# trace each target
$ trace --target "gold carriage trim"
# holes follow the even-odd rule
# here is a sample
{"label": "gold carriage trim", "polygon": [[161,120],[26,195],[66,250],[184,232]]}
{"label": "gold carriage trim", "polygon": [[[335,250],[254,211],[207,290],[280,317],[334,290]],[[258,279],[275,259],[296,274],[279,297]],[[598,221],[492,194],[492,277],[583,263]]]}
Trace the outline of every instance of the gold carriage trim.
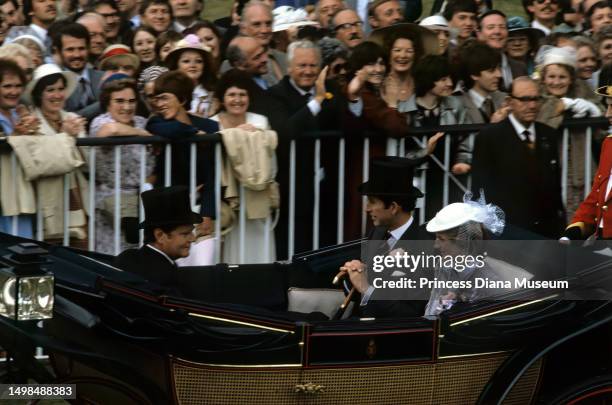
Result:
{"label": "gold carriage trim", "polygon": [[438,358],[439,360],[450,359],[466,358],[470,357],[479,356],[485,356],[501,354],[507,353],[507,351],[494,351],[492,352],[485,352],[475,353],[456,355],[439,356]]}
{"label": "gold carriage trim", "polygon": [[174,357],[174,359],[183,363],[197,367],[212,367],[235,368],[242,368],[240,369],[249,368],[257,369],[266,368],[295,368],[304,366],[300,363],[276,364],[255,364],[251,365],[245,364],[246,365],[234,364],[227,364],[207,363],[195,362],[188,360],[183,359],[179,357]]}
{"label": "gold carriage trim", "polygon": [[262,325],[248,322],[240,321],[224,318],[194,313],[188,313],[188,315],[203,318],[214,320],[246,326],[278,332],[294,334],[294,331],[277,328]]}
{"label": "gold carriage trim", "polygon": [[544,301],[554,298],[558,296],[558,294],[555,294],[544,298],[526,302],[525,303],[506,308],[496,311],[488,313],[482,315],[452,323],[450,325],[451,327],[470,322],[476,320],[488,317],[495,315],[513,310],[519,308],[527,306]]}

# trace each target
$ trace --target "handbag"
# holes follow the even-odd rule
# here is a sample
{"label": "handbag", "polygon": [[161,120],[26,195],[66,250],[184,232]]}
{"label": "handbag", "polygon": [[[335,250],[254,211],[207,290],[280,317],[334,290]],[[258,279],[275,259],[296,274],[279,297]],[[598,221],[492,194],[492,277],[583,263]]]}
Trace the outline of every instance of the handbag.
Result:
{"label": "handbag", "polygon": [[[138,211],[139,197],[137,193],[120,192],[120,218],[138,218],[139,210]],[[112,220],[115,215],[115,195],[111,195],[104,198],[100,208],[103,214]]]}

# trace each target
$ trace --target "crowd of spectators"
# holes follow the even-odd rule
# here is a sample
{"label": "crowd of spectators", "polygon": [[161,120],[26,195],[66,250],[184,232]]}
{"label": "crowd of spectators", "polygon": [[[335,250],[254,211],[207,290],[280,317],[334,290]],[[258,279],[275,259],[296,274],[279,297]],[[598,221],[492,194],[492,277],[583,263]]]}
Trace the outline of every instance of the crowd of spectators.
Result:
{"label": "crowd of spectators", "polygon": [[[213,21],[206,20],[206,2],[195,0],[96,0],[92,1],[0,0],[0,125],[4,135],[83,137],[161,136],[178,142],[183,137],[235,128],[250,132],[274,130],[279,136],[275,152],[269,155],[271,171],[279,184],[280,206],[278,218],[249,217],[246,232],[249,258],[263,256],[259,243],[271,223],[275,228],[269,245],[272,258],[285,258],[287,249],[291,140],[297,141],[294,252],[311,250],[316,232],[319,247],[337,243],[337,204],[339,187],[345,187],[343,240],[361,237],[361,197],[356,190],[363,177],[362,133],[376,134],[370,139],[370,158],[387,154],[387,138],[406,138],[405,152],[430,153],[437,138],[428,147],[410,138],[413,128],[445,125],[500,123],[527,104],[534,104],[538,122],[558,129],[564,118],[601,116],[605,105],[592,92],[602,82],[607,85],[607,65],[612,64],[612,4],[605,0],[522,0],[526,17],[504,15],[492,0],[435,0],[432,10],[423,10],[421,0],[234,1],[230,16]],[[142,174],[140,146],[121,146],[121,167],[116,166],[113,147],[98,147],[95,168],[95,207],[88,207],[88,153],[73,147],[81,162],[71,176],[70,193],[56,192],[53,205],[37,222],[33,200],[40,199],[34,178],[13,165],[5,153],[0,156],[0,231],[28,237],[41,236],[50,242],[62,236],[57,219],[69,205],[68,229],[73,240],[86,238],[87,217],[95,218],[95,250],[114,254],[138,241],[138,195],[143,174],[149,188],[166,184],[165,154],[159,146],[147,149]],[[214,145],[199,143],[195,179],[204,222],[196,228],[202,237],[214,231]],[[584,188],[585,130],[574,129],[567,144],[569,175],[567,201],[557,214],[570,216],[581,201]],[[425,164],[426,218],[432,218],[443,205],[444,170],[437,162],[444,161],[445,147],[438,146]],[[451,136],[449,172],[464,184],[478,156],[474,143],[478,133]],[[190,185],[190,146],[179,143],[171,150],[171,185]],[[343,130],[346,141],[345,185],[338,184],[338,140],[323,137],[318,145],[304,133],[325,130]],[[236,262],[240,237],[226,234],[225,259]],[[554,154],[546,169],[558,164],[562,142],[553,142]],[[450,181],[449,202],[457,201],[464,192]],[[121,178],[121,208],[115,208],[115,180]],[[314,200],[320,201],[319,223],[312,222]],[[512,93],[519,77],[527,95]],[[537,83],[537,96],[528,94],[531,88],[526,75]],[[321,151],[318,171],[313,164],[315,150]],[[121,227],[121,242],[116,246],[114,228]],[[506,211],[509,201],[492,201]],[[517,199],[537,198],[523,193]],[[605,134],[595,133],[595,144]],[[524,175],[538,177],[537,170]]]}

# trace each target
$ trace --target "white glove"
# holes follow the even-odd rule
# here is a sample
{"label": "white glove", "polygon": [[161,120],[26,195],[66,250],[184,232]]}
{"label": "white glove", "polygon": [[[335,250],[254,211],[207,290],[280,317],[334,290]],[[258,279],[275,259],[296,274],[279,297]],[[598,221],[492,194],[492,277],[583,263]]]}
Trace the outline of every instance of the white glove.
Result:
{"label": "white glove", "polygon": [[579,98],[572,99],[563,97],[565,98],[560,98],[564,104],[565,110],[569,110],[573,113],[572,118],[582,118],[587,116],[594,117],[598,117],[602,115],[600,109],[593,103],[589,101]]}

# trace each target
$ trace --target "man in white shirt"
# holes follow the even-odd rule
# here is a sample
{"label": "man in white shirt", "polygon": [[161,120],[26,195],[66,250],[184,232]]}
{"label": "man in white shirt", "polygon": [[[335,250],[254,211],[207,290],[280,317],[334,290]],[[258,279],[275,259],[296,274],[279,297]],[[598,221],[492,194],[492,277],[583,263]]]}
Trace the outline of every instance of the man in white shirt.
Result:
{"label": "man in white shirt", "polygon": [[282,52],[270,47],[270,42],[272,38],[273,16],[271,8],[265,3],[258,1],[251,1],[245,5],[242,12],[239,33],[244,36],[250,37],[255,39],[265,48],[268,54],[268,60],[267,64],[269,76],[276,78],[275,83],[283,77],[287,72],[287,66],[286,55]]}
{"label": "man in white shirt", "polygon": [[514,80],[508,99],[508,104],[511,112],[508,118],[483,130],[476,136],[472,163],[473,181],[472,189],[476,190],[483,189],[488,199],[495,201],[505,211],[508,223],[533,233],[552,238],[557,238],[561,232],[564,221],[564,206],[561,200],[560,169],[557,141],[558,133],[552,128],[535,121],[541,106],[541,98],[538,83],[527,77],[521,77]]}
{"label": "man in white shirt", "polygon": [[178,287],[178,270],[175,260],[189,255],[191,245],[195,239],[194,232],[194,225],[202,222],[202,215],[192,212],[189,200],[189,193],[186,186],[175,186],[146,191],[141,194],[146,219],[140,224],[140,228],[144,228],[145,238],[145,244],[139,249],[128,249],[116,257],[115,265],[123,270],[141,275],[144,278],[162,287],[162,293],[179,294]]}
{"label": "man in white shirt", "polygon": [[526,66],[521,62],[514,59],[508,58],[505,52],[506,44],[508,38],[507,19],[503,12],[496,10],[490,10],[485,13],[479,18],[477,36],[479,41],[498,51],[501,57],[501,66],[502,82],[499,84],[501,89],[506,90],[511,86],[512,82],[515,77],[526,76],[528,72]]}
{"label": "man in white shirt", "polygon": [[91,107],[98,101],[100,90],[100,83],[104,72],[89,67],[88,62],[88,58],[90,42],[90,34],[85,27],[77,23],[70,23],[61,27],[59,32],[54,37],[54,42],[53,47],[55,56],[60,62],[61,67],[65,70],[69,70],[78,75],[78,84],[76,89],[66,101],[65,110],[74,112],[90,120],[94,118],[99,113],[99,109]]}
{"label": "man in white shirt", "polygon": [[[466,111],[466,115],[470,123],[478,124],[498,122],[506,118],[509,112],[505,104],[507,94],[499,90],[502,75],[501,70],[501,54],[484,43],[475,42],[470,46],[461,48],[461,62],[465,69],[464,83],[469,90],[465,93],[459,96]],[[473,138],[467,137],[458,144],[456,163],[452,167],[453,173],[459,175],[468,173],[471,168],[473,145]]]}
{"label": "man in white shirt", "polygon": [[35,35],[47,46],[47,50],[51,50],[51,39],[48,35],[47,28],[56,20],[57,14],[57,6],[55,0],[23,0],[23,11],[25,18],[25,23],[29,25]]}
{"label": "man in white shirt", "polygon": [[[411,240],[426,240],[431,238],[414,222],[413,212],[416,206],[416,200],[423,196],[422,192],[413,186],[413,168],[418,161],[405,158],[385,157],[372,161],[369,179],[359,187],[359,191],[367,197],[366,210],[375,226],[369,234],[364,262],[356,259],[346,262],[339,270],[347,274],[353,287],[360,295],[360,315],[367,317],[421,316],[424,311],[425,302],[405,300],[381,300],[377,298],[379,292],[370,284],[367,274],[375,256],[391,254],[391,252]],[[377,276],[393,277],[393,269],[386,269]]]}
{"label": "man in white shirt", "polygon": [[550,35],[555,26],[555,22],[559,9],[559,0],[528,0],[523,2],[525,10],[532,20],[531,27],[542,30],[547,36]]}
{"label": "man in white shirt", "polygon": [[170,4],[172,8],[173,18],[174,16],[173,27],[174,31],[181,33],[186,29],[195,24],[198,20],[204,3],[196,0],[170,0]]}

